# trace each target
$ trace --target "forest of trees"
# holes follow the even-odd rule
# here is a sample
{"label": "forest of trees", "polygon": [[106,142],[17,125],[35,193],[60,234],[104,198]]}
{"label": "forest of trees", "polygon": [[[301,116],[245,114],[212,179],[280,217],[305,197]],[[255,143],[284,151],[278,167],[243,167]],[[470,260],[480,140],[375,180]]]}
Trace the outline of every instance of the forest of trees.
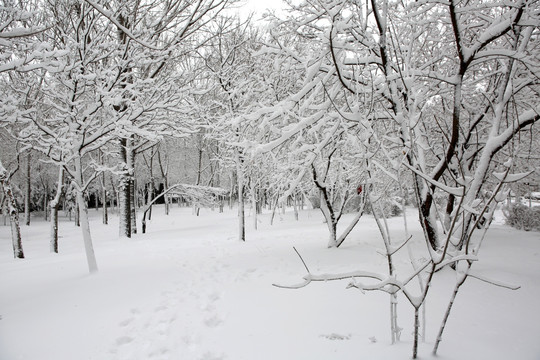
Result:
{"label": "forest of trees", "polygon": [[[171,201],[187,201],[197,213],[201,206],[238,206],[239,239],[246,241],[244,203],[258,209],[286,204],[296,207],[307,199],[322,211],[329,229],[329,247],[339,247],[364,213],[373,214],[386,247],[389,273],[376,277],[380,284],[362,288],[404,294],[415,311],[415,342],[413,354],[416,358],[420,311],[435,272],[446,264],[460,268],[453,297],[472,271],[480,244],[472,234],[484,233],[498,203],[539,190],[539,135],[536,123],[540,118],[540,3],[536,0],[505,1],[463,0],[430,1],[336,0],[289,1],[282,14],[269,14],[257,22],[234,15],[235,0],[56,0],[3,1],[0,8],[0,175],[3,224],[11,224],[15,258],[24,258],[20,226],[30,225],[31,216],[43,216],[51,221],[51,251],[58,252],[58,212],[62,209],[78,220],[82,231],[90,273],[97,271],[87,208],[103,206],[103,223],[107,223],[108,207],[118,210],[120,236],[128,238],[142,229],[137,220],[151,215],[151,201],[165,203],[166,212]],[[414,261],[414,271],[397,280],[391,256],[405,245],[409,236],[405,221],[402,240],[394,242],[384,228],[385,219],[407,206],[416,207],[429,257]],[[345,211],[357,214],[340,234],[337,225]],[[341,279],[344,274],[322,277],[309,273],[305,285],[311,281]],[[406,285],[419,278],[421,292],[412,294]],[[396,342],[399,338],[399,327],[393,323]],[[358,271],[357,278],[374,276]],[[436,343],[442,338],[443,324]]]}

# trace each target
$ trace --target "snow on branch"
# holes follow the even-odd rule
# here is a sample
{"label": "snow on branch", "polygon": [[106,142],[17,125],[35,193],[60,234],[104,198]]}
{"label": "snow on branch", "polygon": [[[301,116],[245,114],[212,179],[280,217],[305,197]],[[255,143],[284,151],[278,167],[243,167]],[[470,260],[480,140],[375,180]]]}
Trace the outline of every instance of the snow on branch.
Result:
{"label": "snow on branch", "polygon": [[455,196],[460,197],[464,195],[464,189],[460,187],[451,187],[444,184],[440,182],[435,180],[422,172],[416,169],[410,165],[406,163],[402,163],[417,175],[418,175],[431,184],[437,187],[446,192]]}
{"label": "snow on branch", "polygon": [[478,261],[478,257],[474,255],[469,255],[466,254],[462,255],[454,256],[441,262],[437,264],[436,269],[437,270],[441,269],[450,264],[455,263],[459,261]]}
{"label": "snow on branch", "polygon": [[39,28],[29,28],[31,29],[23,28],[18,28],[0,32],[0,39],[9,39],[27,37],[38,34],[44,31],[45,30],[44,26]]}
{"label": "snow on branch", "polygon": [[120,24],[120,22],[108,11],[104,9],[95,2],[91,0],[83,0],[85,1],[110,21],[120,30],[127,36],[134,41],[147,48],[158,51],[163,50],[141,40],[131,33],[131,31],[124,26]]}
{"label": "snow on branch", "polygon": [[508,283],[501,281],[490,279],[484,276],[474,272],[468,271],[468,276],[487,283],[493,285],[504,288],[512,290],[517,290],[521,288],[521,286]]}
{"label": "snow on branch", "polygon": [[309,273],[303,277],[304,282],[298,284],[292,285],[287,285],[273,284],[273,286],[281,288],[292,289],[298,289],[304,287],[308,285],[313,281],[320,281],[324,282],[329,281],[352,279],[356,277],[370,278],[375,279],[381,281],[385,281],[388,276],[386,275],[372,272],[362,271],[354,271],[352,272],[341,273],[335,274],[313,274]]}
{"label": "snow on branch", "polygon": [[507,172],[493,172],[493,176],[498,180],[504,183],[508,183],[520,181],[535,172],[535,170],[532,170],[527,172],[521,173],[511,174],[507,174]]}

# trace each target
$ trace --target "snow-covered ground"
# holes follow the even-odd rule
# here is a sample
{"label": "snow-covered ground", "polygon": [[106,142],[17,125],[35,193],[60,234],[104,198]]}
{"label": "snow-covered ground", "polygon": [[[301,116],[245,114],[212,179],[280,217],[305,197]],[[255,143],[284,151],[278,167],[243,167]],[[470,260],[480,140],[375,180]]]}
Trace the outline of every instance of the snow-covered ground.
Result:
{"label": "snow-covered ground", "polygon": [[[90,209],[92,233],[100,272],[94,275],[88,274],[80,230],[64,218],[61,224],[60,254],[50,254],[48,242],[49,224],[36,217],[30,227],[22,226],[26,260],[13,260],[8,226],[0,226],[0,360],[45,360],[228,359],[232,360],[407,359],[411,357],[412,335],[412,310],[404,297],[399,298],[399,324],[403,329],[401,343],[390,346],[388,294],[373,292],[364,294],[354,289],[345,289],[347,281],[315,283],[296,291],[273,287],[273,283],[288,285],[301,282],[305,269],[292,247],[297,248],[313,273],[331,273],[355,270],[386,271],[385,259],[379,254],[382,244],[372,218],[365,215],[340,249],[326,249],[327,230],[318,211],[307,210],[300,212],[300,221],[295,221],[291,213],[277,215],[273,226],[269,225],[270,214],[260,216],[259,231],[251,230],[251,218],[247,219],[247,243],[237,241],[235,211],[229,209],[224,213],[203,209],[199,217],[193,216],[190,208],[173,208],[170,216],[164,216],[162,208],[156,208],[146,236],[139,234],[130,239],[119,239],[116,216],[108,226],[100,224],[100,213]],[[540,360],[540,233],[518,231],[504,226],[498,218],[488,235],[474,269],[491,278],[522,286],[515,292],[470,278],[461,289],[439,350],[438,359],[501,359]],[[418,352],[421,359],[430,359],[433,342],[455,276],[449,268],[437,273],[427,304],[427,335]],[[412,208],[408,218],[416,249],[421,249],[421,238]],[[394,218],[389,223],[396,241],[402,240],[402,218]],[[411,270],[404,251],[396,260],[400,273]]]}

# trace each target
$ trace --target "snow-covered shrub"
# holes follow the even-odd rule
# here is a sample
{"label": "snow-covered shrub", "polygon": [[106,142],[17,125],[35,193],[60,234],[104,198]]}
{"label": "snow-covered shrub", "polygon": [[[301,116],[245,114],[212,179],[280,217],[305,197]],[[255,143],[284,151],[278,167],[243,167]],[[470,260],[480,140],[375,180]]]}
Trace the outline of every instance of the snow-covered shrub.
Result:
{"label": "snow-covered shrub", "polygon": [[511,226],[518,229],[528,231],[534,230],[536,231],[540,231],[540,206],[536,206],[531,208],[520,203],[507,206],[503,208],[503,212],[506,218],[506,223]]}

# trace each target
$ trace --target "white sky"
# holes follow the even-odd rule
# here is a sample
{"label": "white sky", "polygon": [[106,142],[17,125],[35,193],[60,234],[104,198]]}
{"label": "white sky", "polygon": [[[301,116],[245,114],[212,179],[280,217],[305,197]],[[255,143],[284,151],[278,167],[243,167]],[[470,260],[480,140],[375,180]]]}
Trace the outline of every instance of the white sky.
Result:
{"label": "white sky", "polygon": [[266,9],[275,10],[278,14],[285,6],[282,0],[242,0],[238,6],[238,12],[243,16],[247,16],[251,12],[255,13],[254,19],[256,19],[260,17]]}

